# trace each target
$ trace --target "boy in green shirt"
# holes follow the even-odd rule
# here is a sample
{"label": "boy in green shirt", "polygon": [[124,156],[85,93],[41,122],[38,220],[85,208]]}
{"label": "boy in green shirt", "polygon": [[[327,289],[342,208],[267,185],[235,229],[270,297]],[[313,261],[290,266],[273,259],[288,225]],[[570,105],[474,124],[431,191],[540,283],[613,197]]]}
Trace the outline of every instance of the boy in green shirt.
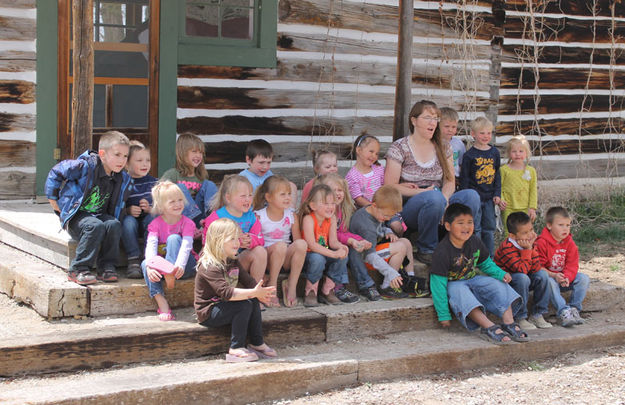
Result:
{"label": "boy in green shirt", "polygon": [[[432,266],[430,270],[430,286],[435,308],[442,327],[449,327],[451,319],[450,308],[464,327],[471,331],[481,328],[481,336],[492,343],[499,344],[506,344],[512,341],[524,342],[529,340],[527,333],[514,322],[514,315],[511,305],[522,298],[508,284],[511,279],[510,275],[499,268],[491,259],[487,249],[480,239],[473,234],[474,229],[473,216],[469,207],[461,204],[453,203],[446,209],[443,220],[448,233],[438,245],[433,254]],[[504,324],[498,325],[489,320],[484,311],[490,312],[502,318]],[[487,275],[478,275],[478,269]]]}

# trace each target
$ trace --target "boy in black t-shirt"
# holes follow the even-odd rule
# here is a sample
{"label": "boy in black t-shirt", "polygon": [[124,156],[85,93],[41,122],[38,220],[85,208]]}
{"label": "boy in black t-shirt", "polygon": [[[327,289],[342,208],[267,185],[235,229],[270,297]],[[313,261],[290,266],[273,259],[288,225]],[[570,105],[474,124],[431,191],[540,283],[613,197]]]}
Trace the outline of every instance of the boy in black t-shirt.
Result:
{"label": "boy in black t-shirt", "polygon": [[[449,327],[451,318],[450,308],[464,327],[471,331],[480,327],[482,336],[489,341],[498,344],[510,343],[511,339],[520,342],[528,341],[528,335],[514,321],[511,304],[522,298],[507,284],[511,279],[510,275],[502,270],[493,262],[481,240],[473,234],[474,226],[470,207],[458,203],[449,205],[444,214],[444,224],[448,233],[438,245],[433,254],[432,266],[430,270],[430,286],[435,308],[442,327]],[[488,311],[502,318],[504,324],[498,325],[489,320],[484,311]],[[477,275],[477,269],[488,275]]]}

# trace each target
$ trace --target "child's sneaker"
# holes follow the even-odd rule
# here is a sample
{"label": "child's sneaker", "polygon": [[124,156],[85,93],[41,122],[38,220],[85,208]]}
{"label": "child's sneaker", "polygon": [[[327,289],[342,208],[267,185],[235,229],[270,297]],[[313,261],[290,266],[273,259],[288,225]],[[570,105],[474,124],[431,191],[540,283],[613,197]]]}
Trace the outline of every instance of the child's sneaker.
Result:
{"label": "child's sneaker", "polygon": [[321,292],[318,296],[318,301],[324,304],[331,305],[337,305],[342,304],[341,300],[338,299],[333,290],[332,288],[327,295],[322,293]]}
{"label": "child's sneaker", "polygon": [[118,281],[118,277],[117,273],[115,269],[106,269],[101,272],[101,274],[99,271],[96,277],[97,279],[98,280],[106,282],[116,282]]}
{"label": "child's sneaker", "polygon": [[70,270],[68,273],[68,280],[76,283],[80,285],[88,285],[93,284],[97,282],[96,276],[93,275],[92,272],[86,270],[84,271]]}
{"label": "child's sneaker", "polygon": [[577,322],[575,318],[573,316],[570,308],[564,308],[558,316],[561,326],[565,327],[569,327],[575,325]]}
{"label": "child's sneaker", "polygon": [[319,306],[319,304],[317,298],[317,294],[313,291],[309,291],[309,293],[305,296],[304,301],[304,306],[307,307],[315,307]]}
{"label": "child's sneaker", "polygon": [[390,286],[388,287],[380,290],[380,293],[383,299],[387,300],[391,300],[404,298],[408,298],[409,296],[408,294],[404,292],[399,288],[394,288]]}
{"label": "child's sneaker", "polygon": [[528,318],[528,321],[534,325],[538,328],[542,329],[551,328],[553,325],[549,322],[545,320],[542,314],[537,314],[539,315],[533,315]]}
{"label": "child's sneaker", "polygon": [[139,279],[143,278],[143,275],[142,270],[140,264],[139,258],[129,258],[128,261],[127,269],[127,273],[126,274],[128,278],[133,279]]}
{"label": "child's sneaker", "polygon": [[359,301],[360,300],[358,296],[352,293],[343,286],[343,287],[338,290],[334,292],[337,298],[344,303],[355,303]]}
{"label": "child's sneaker", "polygon": [[524,330],[533,330],[537,328],[537,326],[530,322],[526,319],[522,319],[518,321],[518,323],[519,327]]}
{"label": "child's sneaker", "polygon": [[580,325],[584,323],[584,319],[581,316],[577,308],[575,307],[571,307],[570,309],[572,317],[575,319],[575,323],[576,325]]}
{"label": "child's sneaker", "polygon": [[367,288],[362,289],[358,292],[362,295],[369,301],[377,301],[381,299],[381,297],[376,287],[372,286]]}

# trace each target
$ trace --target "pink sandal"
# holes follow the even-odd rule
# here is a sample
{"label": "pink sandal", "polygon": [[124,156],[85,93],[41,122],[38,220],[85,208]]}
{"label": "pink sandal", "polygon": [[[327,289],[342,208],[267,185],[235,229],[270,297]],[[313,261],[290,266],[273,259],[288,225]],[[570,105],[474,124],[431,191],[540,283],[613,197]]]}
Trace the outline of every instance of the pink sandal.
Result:
{"label": "pink sandal", "polygon": [[170,321],[175,320],[175,316],[172,314],[171,309],[167,312],[166,313],[161,311],[159,308],[157,311],[159,320],[162,321]]}
{"label": "pink sandal", "polygon": [[232,363],[243,362],[250,362],[259,360],[259,356],[253,351],[245,348],[241,348],[237,349],[232,349],[238,351],[234,353],[230,353],[226,354],[226,362]]}
{"label": "pink sandal", "polygon": [[251,345],[248,345],[248,350],[255,354],[261,359],[276,358],[277,356],[277,352],[272,348],[266,345],[265,344],[266,348],[262,350],[257,348],[255,348]]}

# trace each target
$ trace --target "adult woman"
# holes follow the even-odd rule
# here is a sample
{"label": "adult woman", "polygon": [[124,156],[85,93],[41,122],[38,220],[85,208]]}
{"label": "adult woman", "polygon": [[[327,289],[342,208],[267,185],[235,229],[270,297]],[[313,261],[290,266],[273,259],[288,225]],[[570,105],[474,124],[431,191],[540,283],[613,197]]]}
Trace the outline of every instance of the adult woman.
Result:
{"label": "adult woman", "polygon": [[409,117],[409,128],[412,134],[396,141],[390,147],[386,155],[385,184],[394,184],[404,197],[405,203],[401,214],[408,228],[418,231],[417,247],[418,251],[416,258],[423,263],[431,264],[431,255],[438,242],[438,227],[447,205],[453,203],[459,203],[469,206],[474,214],[475,233],[479,235],[480,213],[480,198],[475,190],[462,190],[454,193],[455,185],[452,151],[449,145],[443,143],[438,125],[440,115],[436,104],[430,101],[422,100],[412,107]]}

